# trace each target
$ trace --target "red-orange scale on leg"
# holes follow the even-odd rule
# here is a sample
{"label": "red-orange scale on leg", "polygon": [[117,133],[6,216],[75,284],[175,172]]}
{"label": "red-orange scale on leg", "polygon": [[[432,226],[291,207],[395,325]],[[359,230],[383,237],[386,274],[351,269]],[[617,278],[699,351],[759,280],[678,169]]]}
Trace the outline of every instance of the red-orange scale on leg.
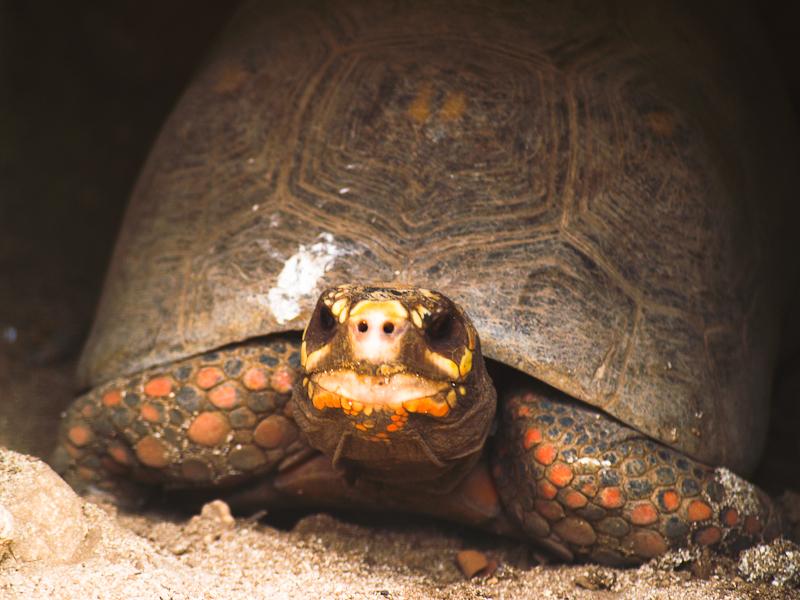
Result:
{"label": "red-orange scale on leg", "polygon": [[221,385],[215,388],[208,393],[208,398],[211,403],[218,408],[226,410],[235,407],[239,402],[239,397],[236,386],[232,383],[228,382]]}
{"label": "red-orange scale on leg", "polygon": [[112,407],[117,406],[121,403],[122,399],[122,395],[120,390],[115,389],[106,392],[102,398],[102,402],[104,406],[108,407]]}
{"label": "red-orange scale on leg", "polygon": [[246,371],[242,377],[242,382],[246,388],[253,391],[257,391],[265,389],[269,383],[266,373],[263,369],[256,367],[252,367]]}
{"label": "red-orange scale on leg", "polygon": [[574,490],[569,490],[564,496],[564,504],[569,508],[575,510],[584,507],[588,502],[586,496],[579,492]]}
{"label": "red-orange scale on leg", "polygon": [[699,500],[693,500],[689,505],[687,511],[688,520],[694,522],[706,520],[712,517],[712,510],[709,505]]}
{"label": "red-orange scale on leg", "polygon": [[556,497],[558,490],[550,481],[543,479],[537,482],[537,493],[539,497],[546,499],[552,499]]}
{"label": "red-orange scale on leg", "polygon": [[619,487],[613,486],[615,487],[607,487],[600,490],[597,496],[598,503],[603,507],[607,509],[620,508],[624,503],[624,497]]}
{"label": "red-orange scale on leg", "polygon": [[276,391],[280,393],[287,393],[292,390],[294,383],[294,372],[287,368],[283,367],[275,370],[270,379],[270,386]]}
{"label": "red-orange scale on leg", "polygon": [[534,446],[542,441],[542,434],[540,429],[535,427],[529,427],[525,433],[523,441],[523,448],[527,450]]}
{"label": "red-orange scale on leg", "polygon": [[556,458],[558,451],[552,444],[545,443],[538,446],[534,451],[534,459],[541,464],[545,465],[550,465]]}
{"label": "red-orange scale on leg", "polygon": [[223,442],[230,431],[230,426],[227,419],[222,413],[216,412],[203,412],[196,417],[188,428],[187,435],[192,442],[209,447],[215,446]]}
{"label": "red-orange scale on leg", "polygon": [[558,463],[553,464],[548,468],[546,476],[554,485],[561,488],[567,486],[572,481],[574,474],[571,468],[565,463],[558,462]]}
{"label": "red-orange scale on leg", "polygon": [[159,397],[166,396],[173,390],[173,384],[170,378],[162,376],[151,379],[144,385],[144,393],[149,396],[154,397]]}
{"label": "red-orange scale on leg", "polygon": [[198,372],[196,376],[196,382],[199,387],[203,389],[209,389],[224,379],[224,375],[220,368],[214,367],[203,367]]}
{"label": "red-orange scale on leg", "polygon": [[630,521],[635,525],[648,525],[657,521],[658,519],[658,512],[651,502],[643,502],[633,507],[630,516]]}
{"label": "red-orange scale on leg", "polygon": [[169,464],[167,449],[163,443],[158,439],[152,436],[146,436],[139,441],[135,447],[136,454],[140,462],[146,466],[154,468],[163,468]]}

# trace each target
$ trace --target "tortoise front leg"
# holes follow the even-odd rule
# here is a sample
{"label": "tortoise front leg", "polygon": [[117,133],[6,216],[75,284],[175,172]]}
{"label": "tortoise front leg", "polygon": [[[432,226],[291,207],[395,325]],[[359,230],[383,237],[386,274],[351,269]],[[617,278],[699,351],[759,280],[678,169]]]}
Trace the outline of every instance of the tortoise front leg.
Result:
{"label": "tortoise front leg", "polygon": [[493,460],[493,473],[501,497],[510,517],[518,521],[528,535],[551,549],[565,560],[586,559],[610,565],[638,564],[672,549],[691,546],[708,546],[723,552],[735,552],[750,545],[776,537],[782,529],[777,509],[764,492],[724,468],[712,469],[625,426],[604,413],[576,401],[543,384],[533,384],[509,393],[499,403],[503,409]]}
{"label": "tortoise front leg", "polygon": [[81,489],[90,485],[107,491],[126,504],[141,483],[177,487],[206,487],[233,484],[283,469],[299,456],[310,451],[291,417],[288,403],[299,366],[299,341],[293,336],[274,335],[205,354],[109,382],[78,398],[68,410],[61,427],[53,466],[75,487]]}

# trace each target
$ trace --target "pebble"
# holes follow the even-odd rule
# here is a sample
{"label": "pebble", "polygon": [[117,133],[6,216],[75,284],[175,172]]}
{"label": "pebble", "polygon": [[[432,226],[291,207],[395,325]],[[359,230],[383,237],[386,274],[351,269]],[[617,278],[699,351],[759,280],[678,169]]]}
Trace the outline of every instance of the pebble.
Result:
{"label": "pebble", "polygon": [[482,552],[474,550],[461,550],[456,557],[456,561],[461,571],[467,578],[471,578],[477,575],[484,575],[489,574],[490,561]]}

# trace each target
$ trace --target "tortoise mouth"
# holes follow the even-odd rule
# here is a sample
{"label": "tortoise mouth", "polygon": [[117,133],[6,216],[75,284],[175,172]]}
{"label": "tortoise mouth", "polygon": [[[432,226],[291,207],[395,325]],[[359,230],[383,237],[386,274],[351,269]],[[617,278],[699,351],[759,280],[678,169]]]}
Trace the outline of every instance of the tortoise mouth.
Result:
{"label": "tortoise mouth", "polygon": [[451,384],[408,372],[402,372],[386,375],[375,375],[359,373],[348,368],[311,374],[309,378],[308,389],[309,398],[319,411],[327,408],[342,409],[346,414],[371,416],[375,411],[402,415],[406,413],[426,414],[436,417],[443,417],[449,413],[453,403],[448,401]]}

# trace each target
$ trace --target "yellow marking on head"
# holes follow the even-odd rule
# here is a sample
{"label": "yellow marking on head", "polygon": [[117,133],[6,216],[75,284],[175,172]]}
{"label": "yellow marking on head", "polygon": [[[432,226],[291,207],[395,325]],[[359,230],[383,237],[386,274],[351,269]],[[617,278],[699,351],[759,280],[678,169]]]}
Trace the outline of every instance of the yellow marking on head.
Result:
{"label": "yellow marking on head", "polygon": [[439,354],[426,349],[425,354],[426,360],[447,376],[451,380],[455,380],[459,378],[459,368],[455,362]]}
{"label": "yellow marking on head", "polygon": [[349,315],[349,307],[350,309],[349,302],[342,310],[338,318],[340,324],[343,324],[347,319]]}
{"label": "yellow marking on head", "polygon": [[341,312],[349,303],[347,299],[342,298],[335,301],[331,307],[331,312],[334,317],[339,317]]}
{"label": "yellow marking on head", "polygon": [[415,326],[419,329],[421,329],[423,325],[422,319],[417,309],[414,309],[410,311],[412,321]]}
{"label": "yellow marking on head", "polygon": [[465,396],[467,391],[465,387],[466,386],[459,386],[458,391],[460,395]]}
{"label": "yellow marking on head", "polygon": [[373,310],[382,312],[388,319],[408,319],[409,315],[403,304],[396,300],[382,301],[364,300],[359,302],[350,309],[350,318],[353,318],[366,311]]}
{"label": "yellow marking on head", "polygon": [[420,316],[423,321],[430,315],[430,312],[426,307],[422,305],[418,305],[416,308]]}
{"label": "yellow marking on head", "polygon": [[415,121],[420,124],[424,123],[430,116],[430,105],[433,94],[433,89],[430,83],[425,83],[420,88],[414,100],[407,110],[408,115]]}
{"label": "yellow marking on head", "polygon": [[307,371],[313,371],[318,366],[319,362],[325,358],[330,352],[330,345],[323,346],[310,354],[306,355],[305,351],[306,345],[304,341],[301,347],[301,364],[305,369]]}
{"label": "yellow marking on head", "polygon": [[307,324],[304,329],[302,334],[302,338],[301,338],[304,342],[308,328],[308,324]]}
{"label": "yellow marking on head", "polygon": [[471,371],[472,365],[472,358],[473,354],[471,350],[465,349],[464,355],[462,357],[459,366],[459,372],[462,378],[466,377],[467,374]]}
{"label": "yellow marking on head", "polygon": [[451,408],[455,407],[456,403],[456,391],[451,389],[448,393],[446,399],[447,403]]}
{"label": "yellow marking on head", "polygon": [[440,116],[443,120],[448,121],[456,120],[462,117],[466,108],[466,100],[464,94],[461,92],[449,92],[446,97],[443,105],[439,113]]}
{"label": "yellow marking on head", "polygon": [[471,351],[475,349],[475,337],[474,332],[470,326],[466,327],[468,339],[468,349]]}
{"label": "yellow marking on head", "polygon": [[423,288],[420,288],[419,291],[420,293],[430,299],[435,300],[439,300],[438,295],[434,294],[431,290]]}

